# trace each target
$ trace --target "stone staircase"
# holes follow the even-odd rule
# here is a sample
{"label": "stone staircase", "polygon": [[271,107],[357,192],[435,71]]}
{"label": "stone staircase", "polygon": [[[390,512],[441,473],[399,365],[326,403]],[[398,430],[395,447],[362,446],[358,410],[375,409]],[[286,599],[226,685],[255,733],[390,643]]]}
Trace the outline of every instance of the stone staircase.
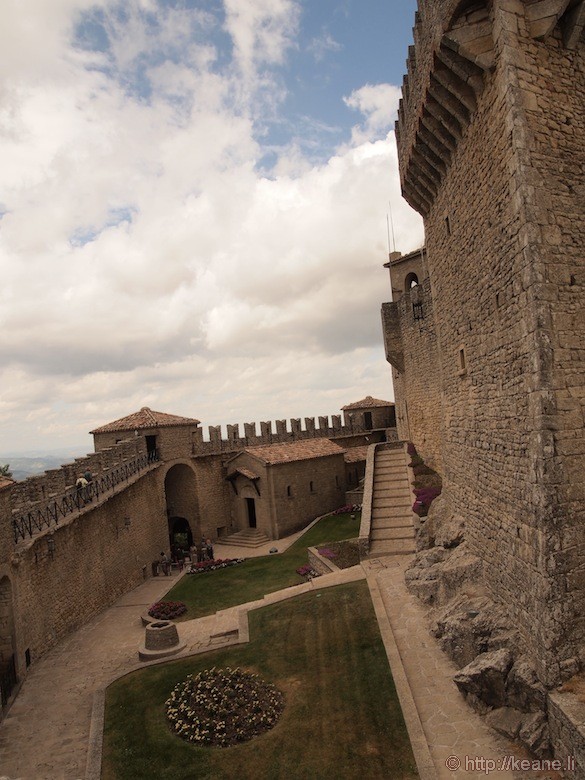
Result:
{"label": "stone staircase", "polygon": [[412,499],[407,468],[408,457],[403,448],[386,449],[382,448],[375,452],[369,558],[373,558],[388,555],[413,553],[415,549],[415,533],[412,518]]}
{"label": "stone staircase", "polygon": [[224,544],[252,548],[256,548],[270,541],[268,536],[258,529],[248,528],[217,540],[214,544],[219,545]]}

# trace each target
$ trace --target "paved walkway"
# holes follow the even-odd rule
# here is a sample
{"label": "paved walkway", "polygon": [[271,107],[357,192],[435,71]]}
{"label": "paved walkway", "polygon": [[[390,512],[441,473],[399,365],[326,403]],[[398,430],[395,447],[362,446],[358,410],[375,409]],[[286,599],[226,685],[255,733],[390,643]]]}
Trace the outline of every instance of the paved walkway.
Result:
{"label": "paved walkway", "polygon": [[[100,692],[114,679],[140,666],[136,653],[145,633],[139,617],[150,604],[161,598],[179,575],[168,578],[153,578],[144,583],[57,646],[33,666],[4,722],[0,726],[0,780],[79,780],[99,777],[99,727],[90,739],[93,703],[100,700]],[[403,571],[407,556],[394,556],[367,562],[363,566],[324,576],[313,582],[268,595],[261,601],[220,612],[215,615],[179,624],[179,631],[187,646],[181,656],[247,640],[247,620],[240,615],[253,608],[285,599],[314,588],[367,577],[387,651],[414,747],[422,779],[483,777],[486,772],[447,772],[445,762],[448,756],[498,758],[512,751],[497,741],[481,720],[464,703],[451,679],[454,669],[427,632],[425,612],[403,586]],[[492,773],[489,777],[512,778],[510,773]],[[279,551],[292,542],[294,538],[279,544]]]}

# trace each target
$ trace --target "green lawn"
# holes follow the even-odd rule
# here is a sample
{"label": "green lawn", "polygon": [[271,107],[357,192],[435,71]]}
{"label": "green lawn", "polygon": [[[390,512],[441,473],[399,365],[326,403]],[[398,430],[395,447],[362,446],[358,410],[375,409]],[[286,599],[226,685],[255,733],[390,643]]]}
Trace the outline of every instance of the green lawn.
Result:
{"label": "green lawn", "polygon": [[[362,581],[300,596],[250,613],[250,643],[152,667],[130,674],[110,686],[107,691],[102,780],[201,780],[208,778],[271,780],[320,780],[324,778],[401,780],[418,776],[366,583]],[[247,743],[223,749],[195,747],[173,734],[165,721],[164,704],[176,682],[209,667],[237,666],[258,673],[286,694],[285,711],[274,729]]]}
{"label": "green lawn", "polygon": [[[360,515],[356,513],[353,521],[350,514],[333,515],[323,518],[311,528],[284,553],[248,559],[243,563],[233,567],[213,572],[185,576],[165,595],[164,600],[184,601],[188,608],[187,613],[176,620],[187,620],[211,614],[218,610],[260,599],[266,594],[305,581],[296,572],[297,568],[307,563],[307,547],[356,537],[359,533]],[[215,554],[221,558],[219,546]]]}

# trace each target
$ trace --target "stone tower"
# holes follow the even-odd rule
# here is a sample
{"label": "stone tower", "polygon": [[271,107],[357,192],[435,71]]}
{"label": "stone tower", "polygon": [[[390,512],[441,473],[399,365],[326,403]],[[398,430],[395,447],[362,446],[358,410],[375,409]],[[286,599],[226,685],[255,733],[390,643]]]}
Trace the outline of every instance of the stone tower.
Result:
{"label": "stone tower", "polygon": [[585,38],[585,2],[580,0],[419,0],[396,130],[403,196],[424,217],[426,236],[423,277],[383,311],[386,351],[396,376],[398,425],[406,401],[410,436],[423,456],[432,459],[444,477],[444,500],[450,513],[465,517],[469,546],[483,561],[483,577],[494,598],[504,605],[543,681],[553,685],[585,659]]}

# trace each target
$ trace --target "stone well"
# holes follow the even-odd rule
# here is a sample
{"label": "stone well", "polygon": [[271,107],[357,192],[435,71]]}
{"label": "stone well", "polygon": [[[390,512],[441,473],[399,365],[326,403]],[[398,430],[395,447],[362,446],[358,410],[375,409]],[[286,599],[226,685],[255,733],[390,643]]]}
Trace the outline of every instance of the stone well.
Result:
{"label": "stone well", "polygon": [[152,660],[176,654],[185,648],[186,643],[180,641],[176,624],[168,620],[156,620],[145,626],[145,639],[144,644],[139,647],[139,656],[141,660]]}

